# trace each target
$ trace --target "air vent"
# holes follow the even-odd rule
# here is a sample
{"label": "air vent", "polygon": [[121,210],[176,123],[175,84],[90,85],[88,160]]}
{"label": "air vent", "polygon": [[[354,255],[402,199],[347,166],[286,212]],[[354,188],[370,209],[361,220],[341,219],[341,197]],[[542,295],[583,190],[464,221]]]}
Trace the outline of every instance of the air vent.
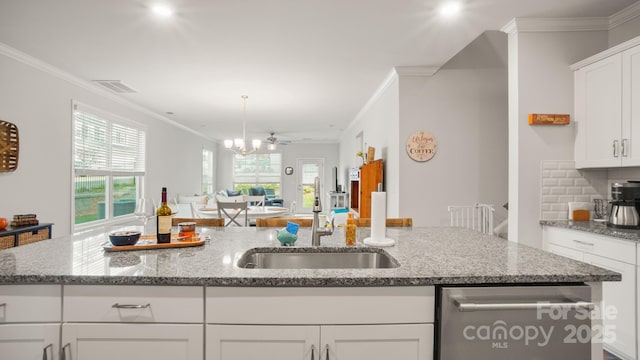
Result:
{"label": "air vent", "polygon": [[127,85],[123,83],[119,80],[93,80],[93,82],[98,84],[114,92],[119,93],[136,93],[136,91]]}

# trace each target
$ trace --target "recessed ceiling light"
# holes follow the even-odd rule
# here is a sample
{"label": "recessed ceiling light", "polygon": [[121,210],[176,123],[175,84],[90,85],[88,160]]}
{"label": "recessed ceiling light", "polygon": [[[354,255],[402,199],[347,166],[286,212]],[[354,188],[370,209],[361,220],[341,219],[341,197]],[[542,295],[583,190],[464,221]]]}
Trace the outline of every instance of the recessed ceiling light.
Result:
{"label": "recessed ceiling light", "polygon": [[157,4],[152,6],[152,10],[154,14],[160,17],[170,17],[173,13],[173,9],[166,5],[161,4]]}
{"label": "recessed ceiling light", "polygon": [[460,12],[462,7],[460,3],[453,1],[452,1],[445,3],[440,9],[440,14],[445,17],[451,17],[459,13]]}

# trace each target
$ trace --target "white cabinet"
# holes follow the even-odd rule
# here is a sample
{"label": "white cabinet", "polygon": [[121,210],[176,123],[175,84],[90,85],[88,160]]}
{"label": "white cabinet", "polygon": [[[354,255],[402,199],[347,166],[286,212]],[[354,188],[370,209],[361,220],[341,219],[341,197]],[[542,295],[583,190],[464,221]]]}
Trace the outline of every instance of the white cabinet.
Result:
{"label": "white cabinet", "polygon": [[376,360],[398,359],[415,360],[424,360],[433,359],[433,324],[405,324],[401,325],[323,325],[319,326],[305,325],[294,326],[290,325],[275,326],[271,325],[207,325],[207,360],[239,360],[255,358],[262,358],[265,354],[269,354],[269,358],[282,360],[323,359],[357,360],[361,359]]}
{"label": "white cabinet", "polygon": [[38,359],[55,360],[59,359],[60,322],[61,316],[61,285],[2,285],[0,289],[0,359],[29,360]]}
{"label": "white cabinet", "polygon": [[433,360],[435,297],[435,287],[344,288],[224,288],[210,287],[206,289],[207,325],[206,336],[207,351],[206,360],[230,360],[268,357],[275,359],[338,359],[347,360],[372,359],[406,359]]}
{"label": "white cabinet", "polygon": [[604,329],[609,329],[615,334],[615,338],[610,340],[605,338],[605,349],[625,359],[637,359],[636,346],[636,309],[636,246],[635,242],[573,230],[545,226],[543,230],[544,243],[544,250],[620,273],[623,281],[617,282],[604,282],[602,286],[603,290],[603,302],[600,310],[612,310],[616,313],[610,313],[603,317]]}
{"label": "white cabinet", "polygon": [[[640,46],[630,47],[624,44],[617,53],[615,49],[607,51],[608,56],[601,59],[602,55],[596,55],[597,61],[588,59],[578,64],[588,63],[588,65],[574,65],[575,107],[576,138],[575,145],[575,159],[577,168],[589,168],[631,166],[640,166],[640,160],[640,98]],[[635,144],[639,147],[639,151],[634,151]]]}
{"label": "white cabinet", "polygon": [[63,305],[62,352],[65,358],[76,360],[104,360],[109,359],[132,360],[145,359],[168,360],[202,360],[204,356],[204,310],[203,287],[145,286],[69,285],[64,287]]}

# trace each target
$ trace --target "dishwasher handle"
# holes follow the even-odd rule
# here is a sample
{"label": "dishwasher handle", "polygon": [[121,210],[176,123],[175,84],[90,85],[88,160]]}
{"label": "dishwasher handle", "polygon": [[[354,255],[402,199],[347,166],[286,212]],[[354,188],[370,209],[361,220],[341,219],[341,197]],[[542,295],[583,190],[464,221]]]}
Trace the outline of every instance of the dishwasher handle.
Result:
{"label": "dishwasher handle", "polygon": [[460,312],[490,311],[503,310],[533,310],[556,309],[558,308],[571,310],[572,309],[584,309],[591,311],[595,308],[595,304],[591,302],[578,301],[564,302],[541,302],[519,303],[496,303],[480,304],[468,302],[461,302],[460,300],[454,299],[454,303]]}

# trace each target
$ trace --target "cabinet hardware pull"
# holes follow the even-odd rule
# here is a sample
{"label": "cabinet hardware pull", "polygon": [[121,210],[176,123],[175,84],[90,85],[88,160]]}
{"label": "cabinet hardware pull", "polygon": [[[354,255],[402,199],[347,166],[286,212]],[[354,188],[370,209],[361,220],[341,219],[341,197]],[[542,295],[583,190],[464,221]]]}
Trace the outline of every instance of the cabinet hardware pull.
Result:
{"label": "cabinet hardware pull", "polygon": [[569,302],[555,303],[547,302],[525,303],[501,303],[487,304],[465,303],[459,302],[458,300],[454,300],[455,305],[457,306],[460,312],[488,311],[503,310],[531,310],[554,309],[560,308],[569,310],[570,309],[576,309],[583,308],[592,311],[595,307],[594,303],[590,302],[584,302],[580,301],[576,302]]}
{"label": "cabinet hardware pull", "polygon": [[628,157],[627,148],[626,144],[628,144],[629,139],[622,139],[621,146],[622,144],[622,156],[624,157]]}
{"label": "cabinet hardware pull", "polygon": [[618,156],[619,158],[618,151],[618,140],[614,140],[613,143],[613,156],[617,158]]}
{"label": "cabinet hardware pull", "polygon": [[[48,360],[47,351],[47,349],[50,349],[51,353],[53,352],[53,348],[52,344],[49,344],[43,348],[43,360]],[[52,358],[53,360],[53,355]]]}
{"label": "cabinet hardware pull", "polygon": [[576,243],[589,246],[595,246],[593,245],[595,244],[591,243],[584,241],[576,240],[572,240]]}
{"label": "cabinet hardware pull", "polygon": [[325,348],[326,348],[326,359],[324,360],[329,360],[329,345],[327,344]]}
{"label": "cabinet hardware pull", "polygon": [[311,347],[311,360],[314,360],[315,347],[313,344]]}
{"label": "cabinet hardware pull", "polygon": [[68,343],[64,345],[61,350],[61,354],[60,359],[62,360],[66,360],[66,348],[69,348],[69,360],[72,360],[71,352],[70,343]]}
{"label": "cabinet hardware pull", "polygon": [[148,308],[150,307],[150,303],[144,304],[146,305],[136,304],[122,304],[116,303],[112,305],[112,308],[125,309],[137,309]]}

